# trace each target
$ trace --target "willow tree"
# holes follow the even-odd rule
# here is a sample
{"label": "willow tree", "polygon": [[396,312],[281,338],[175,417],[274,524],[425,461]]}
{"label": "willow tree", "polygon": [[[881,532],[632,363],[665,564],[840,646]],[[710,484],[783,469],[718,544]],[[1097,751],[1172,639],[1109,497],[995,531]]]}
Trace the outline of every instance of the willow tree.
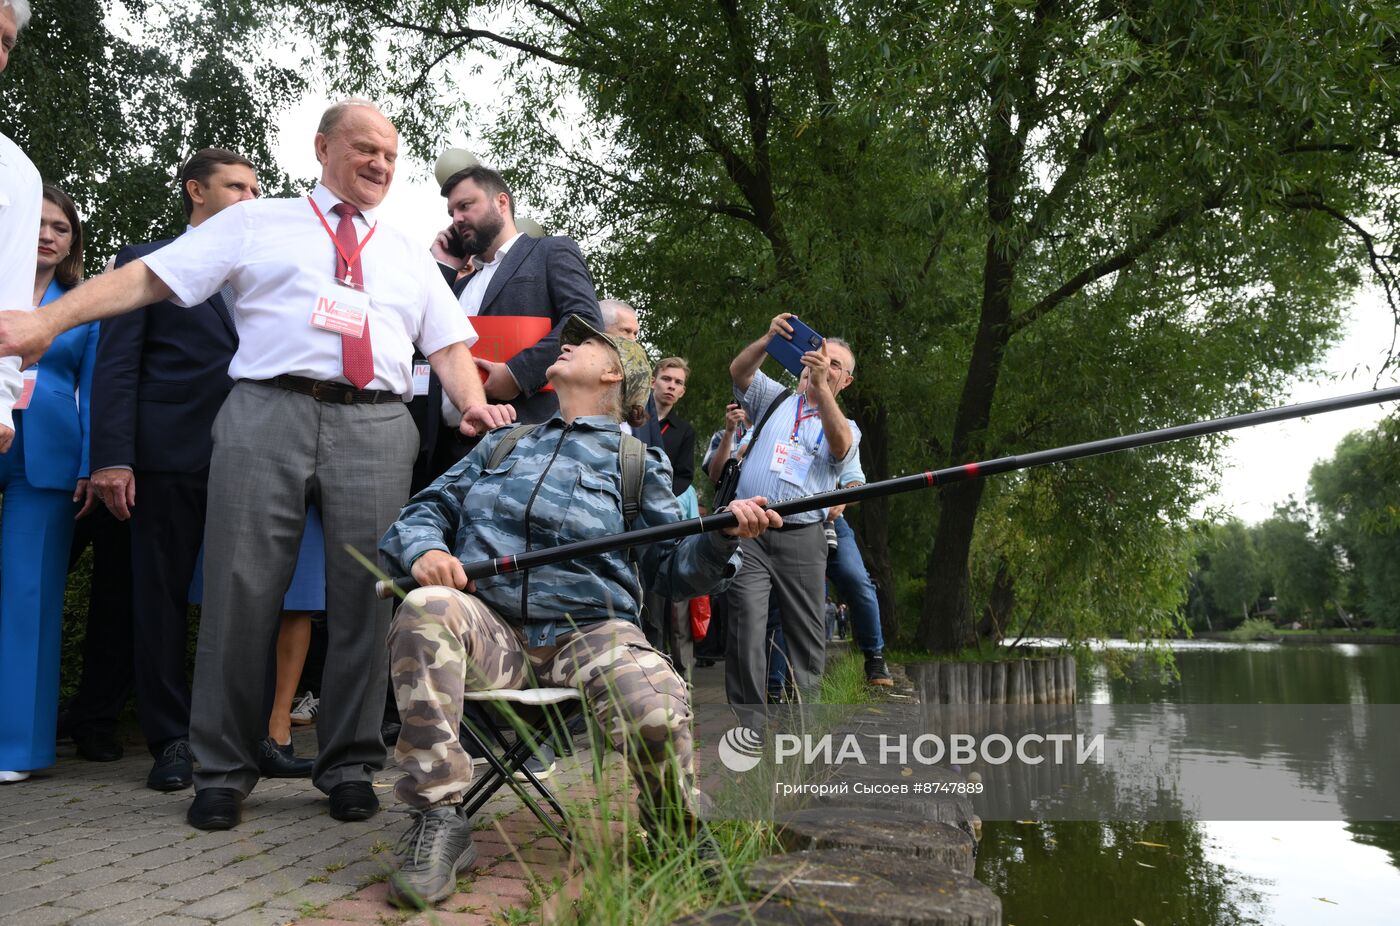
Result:
{"label": "willow tree", "polygon": [[[1242,410],[1275,396],[1283,379],[1319,357],[1362,270],[1385,272],[1397,168],[1395,11],[1384,3],[1027,2],[747,0],[684,4],[646,0],[313,0],[292,4],[266,0],[313,40],[316,61],[340,88],[372,93],[393,107],[409,142],[425,155],[469,125],[549,225],[584,238],[603,288],[640,303],[654,345],[690,356],[698,370],[688,408],[723,398],[722,363],[777,310],[795,310],[819,330],[848,337],[860,362],[850,404],[865,433],[864,462],[871,477]],[[1188,559],[1171,526],[1198,495],[1216,443],[998,483],[967,483],[925,500],[865,504],[860,535],[885,590],[922,587],[917,640],[945,652],[969,643],[984,605],[1096,608],[1106,587],[1181,588]],[[491,93],[469,82],[480,62],[502,78]],[[1166,606],[1152,620],[1158,633],[1172,620]]]}

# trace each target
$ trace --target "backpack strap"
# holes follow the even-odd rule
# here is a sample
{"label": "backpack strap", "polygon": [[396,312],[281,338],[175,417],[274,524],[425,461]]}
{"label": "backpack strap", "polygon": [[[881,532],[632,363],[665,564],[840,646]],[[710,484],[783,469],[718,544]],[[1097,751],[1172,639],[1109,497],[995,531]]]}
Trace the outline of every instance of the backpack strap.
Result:
{"label": "backpack strap", "polygon": [[[640,512],[642,490],[645,474],[645,458],[647,445],[634,436],[622,434],[619,449],[619,461],[622,480],[622,510],[627,530],[631,527]],[[519,424],[510,430],[493,449],[486,463],[486,469],[494,469],[503,463],[511,454],[521,439],[534,430],[539,424]]]}
{"label": "backpack strap", "polygon": [[630,530],[640,512],[642,488],[645,474],[645,458],[647,445],[637,437],[623,433],[619,449],[619,458],[623,499],[622,508],[626,529]]}
{"label": "backpack strap", "polygon": [[493,449],[486,463],[486,469],[495,469],[511,454],[520,440],[536,428],[538,424],[527,424],[518,424],[509,431]]}

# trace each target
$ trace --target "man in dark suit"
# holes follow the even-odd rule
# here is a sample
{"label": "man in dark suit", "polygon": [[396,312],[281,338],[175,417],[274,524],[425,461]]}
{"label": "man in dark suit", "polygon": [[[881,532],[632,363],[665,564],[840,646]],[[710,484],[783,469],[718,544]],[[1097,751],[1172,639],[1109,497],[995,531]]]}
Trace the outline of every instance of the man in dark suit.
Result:
{"label": "man in dark suit", "polygon": [[[565,236],[530,237],[519,232],[514,221],[514,197],[500,174],[480,164],[455,172],[441,187],[453,225],[439,234],[431,248],[467,315],[483,321],[477,360],[489,401],[513,405],[519,423],[545,422],[559,410],[556,396],[546,386],[545,371],[559,358],[559,334],[568,316],[578,315],[600,331],[603,327],[593,282],[576,242]],[[475,441],[461,438],[455,428],[456,410],[442,401],[440,385],[434,376],[429,385],[428,409],[442,409],[442,420],[424,423],[423,440],[435,444],[432,468],[435,477],[467,453]],[[512,325],[504,319],[520,319],[517,330],[528,333],[524,343],[510,344],[504,363],[488,359],[490,334],[485,325]]]}
{"label": "man in dark suit", "polygon": [[[93,389],[91,453],[93,486],[114,516],[131,522],[137,706],[142,728],[155,762],[146,784],[155,790],[173,790],[190,785],[192,772],[188,740],[190,696],[186,667],[188,593],[204,531],[213,420],[233,385],[226,371],[237,346],[237,333],[225,298],[217,294],[202,306],[187,309],[165,301],[102,322]],[[180,173],[182,200],[191,228],[227,207],[257,196],[258,186],[252,163],[227,149],[205,148],[194,155]],[[171,239],[124,247],[116,257],[118,267],[167,245]]]}

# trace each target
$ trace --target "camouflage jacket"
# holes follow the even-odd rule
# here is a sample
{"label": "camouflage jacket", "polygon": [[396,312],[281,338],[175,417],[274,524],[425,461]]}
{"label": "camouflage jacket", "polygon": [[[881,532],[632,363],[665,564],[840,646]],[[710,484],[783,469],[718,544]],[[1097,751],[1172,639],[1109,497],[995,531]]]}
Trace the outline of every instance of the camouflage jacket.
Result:
{"label": "camouflage jacket", "polygon": [[[379,543],[392,573],[407,575],[414,561],[429,550],[445,550],[467,563],[623,532],[624,528],[619,450],[621,432],[617,423],[603,416],[579,417],[569,426],[557,415],[522,438],[511,454],[494,469],[484,470],[493,449],[511,428],[491,431],[470,454],[412,499]],[[642,593],[627,550],[620,550],[540,567],[526,572],[478,579],[476,594],[508,622],[527,625],[529,646],[548,645],[561,627],[616,617],[637,623]],[[680,601],[722,589],[739,569],[738,541],[715,531],[701,535],[651,544],[637,551],[642,575],[656,594]],[[661,449],[648,447],[639,513],[633,528],[661,525],[681,519],[681,509],[672,491],[670,464]]]}

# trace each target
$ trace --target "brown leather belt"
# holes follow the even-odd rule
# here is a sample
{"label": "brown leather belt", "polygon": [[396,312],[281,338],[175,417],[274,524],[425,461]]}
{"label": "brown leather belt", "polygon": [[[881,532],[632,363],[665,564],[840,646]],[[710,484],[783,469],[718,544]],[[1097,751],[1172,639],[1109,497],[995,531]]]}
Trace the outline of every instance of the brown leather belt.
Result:
{"label": "brown leather belt", "polygon": [[404,401],[398,393],[385,390],[358,390],[347,384],[328,381],[320,381],[305,377],[290,375],[281,375],[270,379],[246,381],[267,385],[310,396],[318,401],[335,404],[379,404]]}

